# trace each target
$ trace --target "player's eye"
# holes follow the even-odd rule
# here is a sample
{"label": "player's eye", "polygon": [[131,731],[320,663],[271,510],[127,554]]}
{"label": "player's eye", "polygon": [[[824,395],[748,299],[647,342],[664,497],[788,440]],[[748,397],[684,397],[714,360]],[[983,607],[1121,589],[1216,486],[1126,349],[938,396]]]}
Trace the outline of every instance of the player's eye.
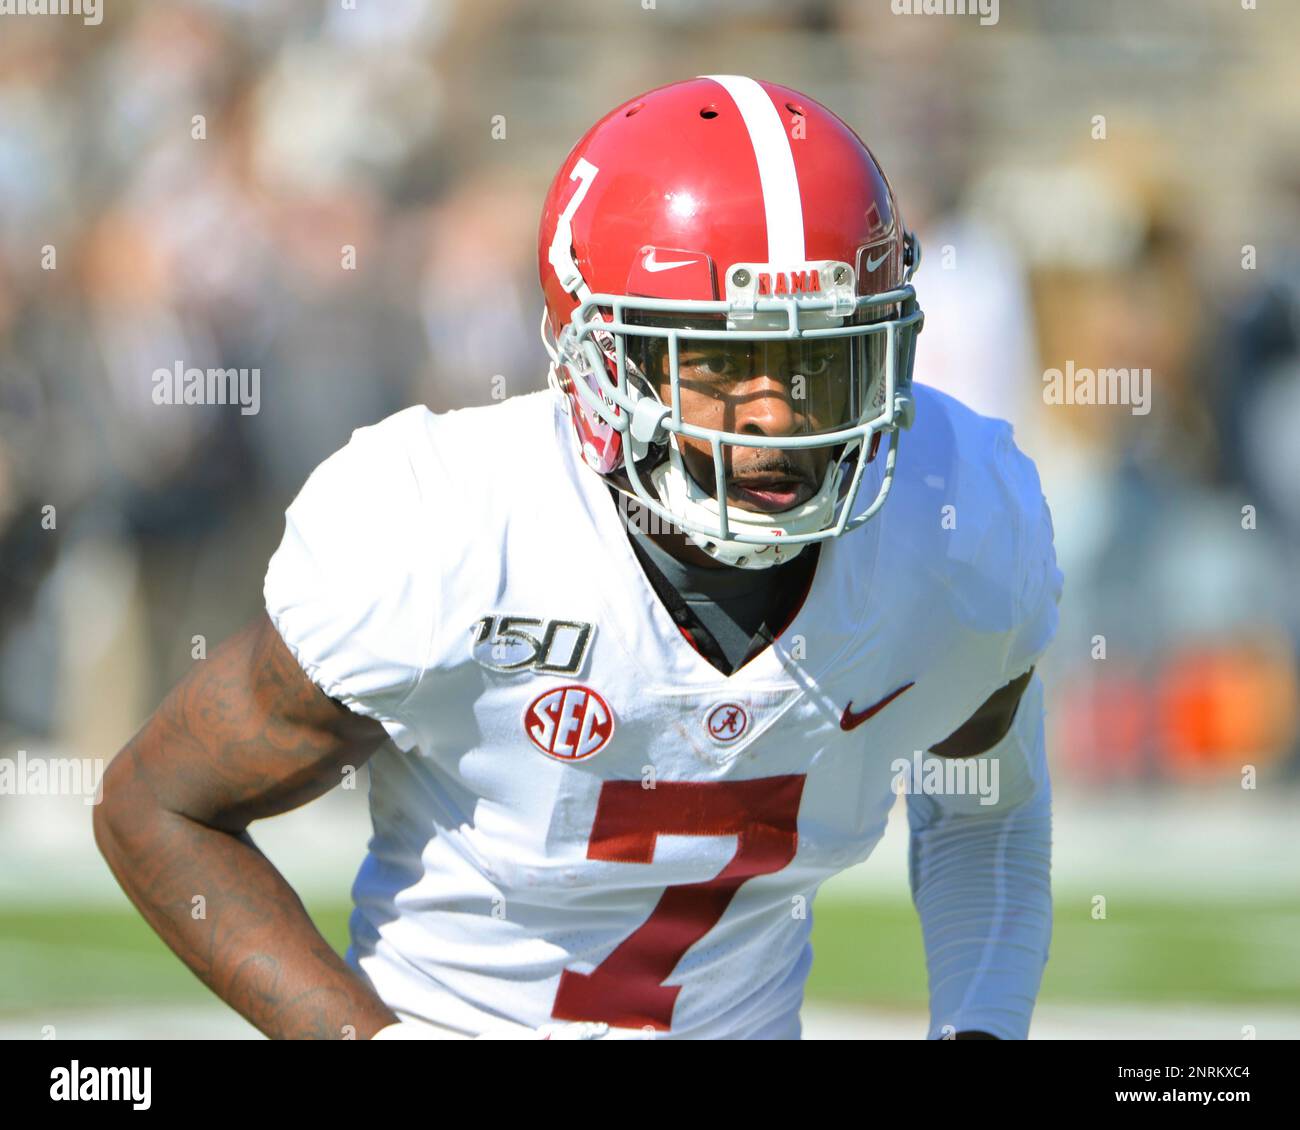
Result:
{"label": "player's eye", "polygon": [[684,364],[688,367],[706,372],[711,375],[723,375],[733,372],[735,368],[735,360],[729,354],[721,352],[693,354],[685,359]]}
{"label": "player's eye", "polygon": [[827,375],[833,368],[835,361],[834,353],[824,350],[805,353],[801,363],[804,376],[815,377]]}

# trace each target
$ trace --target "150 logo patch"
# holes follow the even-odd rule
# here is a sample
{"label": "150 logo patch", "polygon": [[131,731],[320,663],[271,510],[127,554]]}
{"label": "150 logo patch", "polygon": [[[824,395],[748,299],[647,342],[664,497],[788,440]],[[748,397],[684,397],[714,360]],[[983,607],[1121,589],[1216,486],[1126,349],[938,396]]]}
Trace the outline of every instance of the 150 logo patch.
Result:
{"label": "150 logo patch", "polygon": [[585,660],[595,628],[595,624],[559,619],[546,619],[513,615],[487,614],[473,625],[471,649],[475,660],[482,666],[501,672],[514,672],[528,669],[539,673],[572,676],[578,674]]}

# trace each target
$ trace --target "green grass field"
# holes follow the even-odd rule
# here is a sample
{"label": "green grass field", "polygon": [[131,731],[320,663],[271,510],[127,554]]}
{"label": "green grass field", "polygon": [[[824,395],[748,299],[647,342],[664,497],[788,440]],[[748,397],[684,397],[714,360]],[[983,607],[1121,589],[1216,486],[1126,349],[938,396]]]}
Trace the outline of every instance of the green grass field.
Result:
{"label": "green grass field", "polygon": [[[1300,930],[1300,899],[1191,902],[1111,899],[1107,920],[1093,921],[1086,899],[1057,902],[1053,946],[1040,1000],[1091,1004],[1159,1002],[1300,1004],[1300,965],[1295,938]],[[212,996],[162,944],[132,908],[77,911],[66,907],[0,911],[0,1014],[55,1007],[101,1008],[115,1004],[179,1004]],[[924,1007],[926,1002],[924,959],[916,913],[906,900],[864,899],[854,901],[819,899],[814,912],[814,965],[808,989],[809,1000],[846,1004]],[[308,904],[325,937],[342,953],[347,948],[347,905]]]}

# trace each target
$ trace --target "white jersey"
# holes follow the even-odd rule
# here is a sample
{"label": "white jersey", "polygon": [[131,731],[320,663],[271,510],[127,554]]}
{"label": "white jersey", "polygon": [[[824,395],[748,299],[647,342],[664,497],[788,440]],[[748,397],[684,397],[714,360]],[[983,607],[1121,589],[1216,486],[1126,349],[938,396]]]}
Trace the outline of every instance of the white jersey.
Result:
{"label": "white jersey", "polygon": [[903,434],[892,493],[880,514],[852,533],[824,544],[807,599],[774,644],[727,678],[685,640],[643,573],[606,485],[579,461],[568,420],[550,390],[443,414],[415,406],[362,430],[316,470],[287,512],[287,531],[265,578],[267,611],[306,671],[331,696],[383,724],[392,739],[370,760],[373,839],[355,883],[349,959],[397,1012],[475,1034],[500,1018],[531,1026],[562,1020],[601,1020],[629,1033],[692,1038],[797,1037],[804,982],[811,966],[811,900],[822,881],[870,855],[895,800],[890,763],[949,737],[994,692],[1029,668],[1053,636],[1060,588],[1049,515],[1032,462],[1015,448],[1007,423],[978,416],[944,394],[916,385],[916,427]]}

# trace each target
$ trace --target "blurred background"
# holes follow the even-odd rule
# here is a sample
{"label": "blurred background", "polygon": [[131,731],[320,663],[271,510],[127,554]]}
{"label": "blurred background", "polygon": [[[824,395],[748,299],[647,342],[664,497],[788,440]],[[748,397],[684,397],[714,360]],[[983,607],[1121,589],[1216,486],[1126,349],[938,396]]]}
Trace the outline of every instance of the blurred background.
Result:
{"label": "blurred background", "polygon": [[[1033,1032],[1037,1036],[1300,1037],[1300,749],[1296,676],[1300,641],[1300,89],[1294,58],[1300,6],[1201,0],[1003,3],[997,19],[894,14],[889,0],[356,0],[180,0],[165,4],[108,0],[98,27],[74,17],[0,17],[0,758],[111,758],[194,661],[254,613],[287,505],[312,468],[362,426],[418,401],[440,411],[545,387],[535,238],[544,189],[570,147],[602,113],[645,89],[699,73],[744,73],[797,87],[841,114],[875,151],[926,251],[915,284],[927,315],[915,376],[1013,424],[1052,505],[1066,586],[1060,634],[1044,666],[1054,778],[1056,934]],[[0,1036],[255,1035],[187,972],[135,914],[95,850],[83,796],[0,795]],[[825,887],[816,905],[815,964],[805,1019],[808,1035],[924,1035],[924,956],[907,889],[902,803],[876,856]],[[363,787],[253,828],[256,839],[297,885],[330,941],[346,948],[348,893],[368,832]],[[154,404],[152,373],[175,366],[260,368],[260,410]],[[1150,368],[1151,408],[1045,404],[1043,372],[1068,366]]]}

